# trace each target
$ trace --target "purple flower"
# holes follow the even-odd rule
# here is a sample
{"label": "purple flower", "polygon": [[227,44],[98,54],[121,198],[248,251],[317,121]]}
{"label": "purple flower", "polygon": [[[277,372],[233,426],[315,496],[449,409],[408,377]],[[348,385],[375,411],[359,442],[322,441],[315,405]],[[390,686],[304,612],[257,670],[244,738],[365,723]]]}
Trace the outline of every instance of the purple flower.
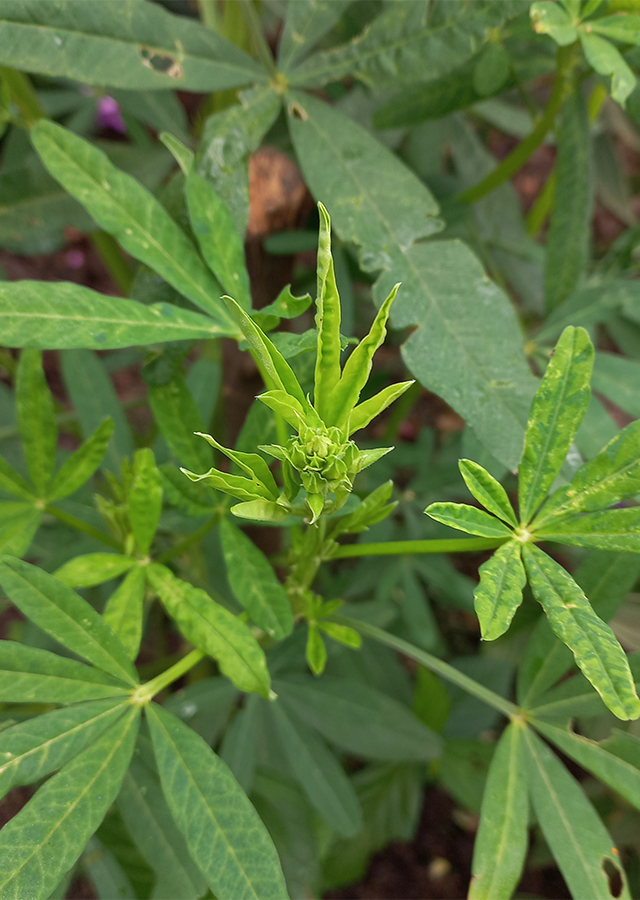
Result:
{"label": "purple flower", "polygon": [[97,123],[100,128],[109,128],[120,133],[126,133],[126,126],[122,118],[119,105],[115,99],[109,96],[103,96],[98,100],[97,117]]}

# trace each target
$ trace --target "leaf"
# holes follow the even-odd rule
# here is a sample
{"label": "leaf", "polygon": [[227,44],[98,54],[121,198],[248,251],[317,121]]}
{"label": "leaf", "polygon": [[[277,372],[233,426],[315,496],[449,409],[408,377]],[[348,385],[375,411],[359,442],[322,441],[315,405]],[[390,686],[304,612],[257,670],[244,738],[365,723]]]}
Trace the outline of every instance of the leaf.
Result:
{"label": "leaf", "polygon": [[136,900],[137,896],[124,870],[112,852],[94,835],[90,838],[81,858],[81,864],[100,900],[110,900],[116,896],[119,900]]}
{"label": "leaf", "polygon": [[609,399],[626,412],[635,417],[640,417],[639,387],[640,383],[640,364],[639,360],[629,359],[612,353],[598,352],[595,359],[592,385],[594,389]]}
{"label": "leaf", "polygon": [[206,889],[203,877],[189,854],[184,838],[174,822],[166,802],[157,776],[134,756],[123,782],[116,804],[126,826],[141,854],[156,874],[157,884],[161,885],[166,897],[174,896],[186,900],[195,900],[203,894]]}
{"label": "leaf", "polygon": [[352,0],[322,0],[313,2],[303,1],[288,4],[285,21],[278,48],[278,66],[285,74],[293,65],[310,52],[315,44],[336,25]]}
{"label": "leaf", "polygon": [[464,504],[449,502],[436,502],[427,507],[425,514],[436,521],[453,528],[472,534],[493,538],[509,538],[512,534],[511,530],[498,519],[475,507]]}
{"label": "leaf", "polygon": [[339,518],[331,535],[334,539],[339,535],[344,534],[359,533],[367,530],[369,526],[375,524],[390,515],[398,502],[388,503],[393,493],[393,481],[386,481],[370,494],[349,514]]}
{"label": "leaf", "polygon": [[315,322],[317,330],[317,349],[314,379],[314,406],[323,421],[327,424],[334,424],[331,416],[332,402],[341,379],[340,357],[341,353],[340,336],[341,309],[331,250],[331,223],[328,213],[322,203],[318,203],[320,219],[320,230],[318,239],[316,313]]}
{"label": "leaf", "polygon": [[305,676],[288,675],[273,684],[280,702],[293,714],[307,725],[319,731],[323,737],[354,756],[387,762],[428,761],[437,757],[442,749],[440,739],[432,730],[421,723],[411,711],[394,699],[363,683],[356,683],[348,679],[325,676],[320,680]]}
{"label": "leaf", "polygon": [[547,317],[543,326],[536,336],[540,342],[555,337],[568,325],[582,325],[586,327],[595,324],[608,321],[616,311],[625,311],[637,308],[638,302],[638,288],[634,282],[622,279],[614,279],[597,285],[588,285],[577,290],[568,297]]}
{"label": "leaf", "polygon": [[489,511],[509,525],[517,526],[517,521],[507,494],[502,485],[485,469],[477,463],[467,459],[459,459],[458,466],[466,485],[475,498]]}
{"label": "leaf", "polygon": [[278,580],[269,561],[249,537],[225,519],[220,523],[220,536],[229,582],[236,598],[243,608],[247,610],[254,623],[276,640],[282,640],[293,631],[293,615],[286,590]]}
{"label": "leaf", "polygon": [[426,80],[447,74],[477,52],[489,29],[499,27],[504,21],[527,9],[524,3],[504,2],[474,5],[465,15],[450,17],[439,26],[429,27],[426,4],[401,4],[384,10],[367,28],[348,43],[331,50],[314,54],[293,70],[288,77],[293,86],[319,86],[329,81],[340,80],[345,74],[353,75],[367,85],[385,87],[391,83],[404,85]]}
{"label": "leaf", "polygon": [[557,135],[556,189],[550,223],[545,258],[545,306],[547,313],[555,309],[579,287],[584,279],[590,260],[590,244],[594,183],[591,160],[590,125],[586,101],[577,85],[563,104]]}
{"label": "leaf", "polygon": [[526,543],[523,547],[523,557],[529,581],[534,595],[543,607],[554,632],[573,652],[577,664],[610,709],[619,719],[634,719],[640,715],[640,703],[636,693],[627,658],[610,628],[594,612],[582,590],[562,567],[536,547]]}
{"label": "leaf", "polygon": [[44,497],[53,475],[58,434],[57,425],[55,421],[53,399],[47,384],[42,366],[42,353],[36,350],[26,350],[21,353],[16,376],[16,405],[19,427],[30,477],[40,495]]}
{"label": "leaf", "polygon": [[42,714],[4,729],[0,734],[0,796],[4,796],[13,786],[32,784],[59,768],[90,744],[108,727],[127,710],[128,704],[121,698],[116,698],[76,704],[72,707]]}
{"label": "leaf", "polygon": [[93,350],[83,349],[61,353],[62,373],[67,390],[76,410],[83,435],[87,437],[100,427],[106,416],[110,417],[114,424],[113,436],[108,445],[103,466],[120,477],[122,460],[133,453],[134,446],[131,431],[113,384],[101,358]]}
{"label": "leaf", "polygon": [[248,692],[256,692],[266,697],[270,697],[270,679],[263,650],[246,624],[234,616],[226,609],[213,601],[206,592],[174,577],[167,568],[158,564],[153,564],[147,568],[149,581],[160,597],[168,612],[176,621],[183,635],[199,649],[216,659],[222,672],[241,690]]}
{"label": "leaf", "polygon": [[57,703],[68,704],[113,697],[123,698],[130,694],[130,688],[102,673],[83,664],[46,651],[33,648],[10,641],[0,641],[0,702],[23,703]]}
{"label": "leaf", "polygon": [[[436,201],[421,181],[367,131],[316,98],[296,93],[289,104],[289,128],[305,178],[316,198],[321,198],[331,213],[333,229],[344,242],[359,244],[360,266],[366,271],[385,270],[374,286],[374,298],[380,303],[398,280],[403,283],[393,308],[393,328],[421,325],[403,346],[403,360],[421,383],[447,401],[471,425],[480,438],[512,471],[517,467],[529,405],[536,386],[524,354],[521,329],[508,297],[489,281],[479,261],[461,242],[415,243],[439,230]],[[366,172],[378,172],[376,179],[366,178]]]}
{"label": "leaf", "polygon": [[575,42],[578,37],[578,32],[568,12],[559,5],[548,0],[532,3],[530,10],[533,30],[540,34],[549,34],[558,45],[567,46]]}
{"label": "leaf", "polygon": [[527,524],[546,496],[563,464],[579,425],[586,411],[590,396],[589,386],[594,354],[593,346],[586,331],[581,328],[568,327],[562,333],[531,406],[522,457],[518,471],[518,493],[521,523]]}
{"label": "leaf", "polygon": [[172,134],[163,131],[159,136],[160,141],[164,144],[178,163],[183,174],[187,176],[192,168],[194,161],[194,155],[193,151]]}
{"label": "leaf", "polygon": [[5,491],[24,500],[33,502],[37,498],[37,494],[32,486],[0,455],[0,490]]}
{"label": "leaf", "polygon": [[226,727],[238,698],[238,690],[229,680],[222,676],[214,676],[188,685],[183,689],[168,696],[163,708],[187,722],[191,728],[203,737],[208,744],[215,744]]}
{"label": "leaf", "polygon": [[544,527],[536,530],[536,538],[575,546],[623,552],[640,553],[640,507],[597,511],[559,521],[552,520]]}
{"label": "leaf", "polygon": [[104,457],[109,442],[113,434],[114,428],[113,420],[109,418],[99,425],[89,439],[68,458],[57,473],[48,493],[48,498],[50,502],[62,499],[72,494],[90,479],[99,467]]}
{"label": "leaf", "polygon": [[219,751],[220,757],[229,767],[235,779],[247,794],[251,791],[256,769],[258,748],[259,720],[258,698],[254,696],[250,698],[245,706],[236,712],[225,732]]}
{"label": "leaf", "polygon": [[134,458],[133,473],[133,483],[128,497],[129,519],[136,543],[141,553],[147,554],[155,536],[162,510],[163,491],[159,472],[156,467],[153,452],[150,448],[143,448],[136,451]]}
{"label": "leaf", "polygon": [[25,555],[31,543],[43,520],[43,512],[33,505],[21,503],[4,503],[0,505],[0,552],[20,557]]}
{"label": "leaf", "polygon": [[253,480],[243,477],[221,472],[213,468],[200,476],[181,467],[180,471],[191,481],[196,483],[202,482],[239,499],[253,501],[259,504],[265,504],[265,508],[276,507],[282,511],[284,519],[288,512],[273,502],[263,499],[264,489]]}
{"label": "leaf", "polygon": [[137,674],[118,639],[91,606],[72,590],[50,575],[34,566],[8,556],[3,556],[0,560],[0,582],[14,604],[39,627],[66,647],[110,674],[132,686],[138,684]]}
{"label": "leaf", "polygon": [[607,507],[640,493],[640,419],[628,425],[613,438],[600,453],[580,468],[570,483],[560,488],[553,493],[532,524],[536,529],[543,528],[547,522]]}
{"label": "leaf", "polygon": [[208,443],[220,451],[255,482],[257,492],[270,499],[277,499],[279,495],[279,490],[274,477],[264,459],[258,454],[231,450],[218,443],[211,435],[197,432],[197,436],[204,438]]}
{"label": "leaf", "polygon": [[362,637],[355,629],[332,622],[320,621],[316,624],[320,630],[334,640],[348,647],[355,649],[359,649],[362,645]]}
{"label": "leaf", "polygon": [[137,566],[128,572],[122,582],[109,598],[103,612],[103,619],[120,640],[128,655],[134,661],[138,655],[142,633],[143,617],[143,607],[145,591],[146,576],[143,567]]}
{"label": "leaf", "polygon": [[188,175],[185,188],[190,220],[202,254],[207,264],[228,294],[232,295],[243,308],[251,309],[251,297],[249,279],[245,261],[244,245],[236,229],[231,212],[209,181],[192,169]]}
{"label": "leaf", "polygon": [[592,68],[600,74],[612,77],[611,94],[614,99],[624,107],[625,102],[636,86],[636,78],[620,53],[608,40],[580,29],[579,36],[587,61]]}
{"label": "leaf", "polygon": [[146,306],[134,301],[103,295],[82,286],[65,282],[47,283],[24,280],[0,283],[0,322],[6,344],[12,347],[38,347],[50,349],[63,349],[87,347],[104,350],[165,341],[213,337],[227,332],[212,320],[196,313],[163,303]]}
{"label": "leaf", "polygon": [[71,588],[85,588],[103,583],[119,576],[137,565],[137,560],[121,554],[96,552],[79,556],[65,563],[54,572],[54,578]]}
{"label": "leaf", "polygon": [[332,828],[345,837],[356,834],[362,826],[362,814],[355,791],[339,763],[323,742],[302,724],[291,719],[279,701],[269,707],[269,713],[273,718],[282,752],[289,766],[310,802]]}
{"label": "leaf", "polygon": [[318,676],[323,673],[327,662],[327,652],[325,642],[315,622],[308,622],[307,639],[305,650],[305,658],[308,665],[314,675]]}
{"label": "leaf", "polygon": [[81,752],[40,788],[35,797],[0,831],[0,892],[5,900],[22,900],[27,897],[47,897],[80,855],[90,837],[99,825],[118,792],[132,754],[139,723],[139,710],[133,709],[118,722],[110,727],[95,743]]}
{"label": "leaf", "polygon": [[178,374],[165,384],[149,384],[149,399],[154,418],[164,438],[178,461],[196,469],[208,469],[211,464],[211,454],[205,443],[197,438],[195,433],[201,432],[204,426],[199,411],[182,375]]}
{"label": "leaf", "polygon": [[479,827],[474,848],[471,885],[469,891],[469,900],[509,900],[520,879],[526,856],[528,844],[528,800],[523,728],[512,723],[504,731],[494,753],[484,791]]}
{"label": "leaf", "polygon": [[268,85],[260,85],[239,94],[239,102],[209,117],[205,122],[196,162],[196,171],[211,183],[232,214],[238,234],[244,239],[249,213],[249,186],[248,163],[249,155],[258,148],[264,135],[272,125],[281,109],[281,97]]}
{"label": "leaf", "polygon": [[600,818],[575,779],[553,753],[531,730],[525,731],[530,797],[542,831],[573,896],[611,900],[612,895],[608,872],[615,872],[620,879],[622,887],[617,897],[630,898],[625,874],[619,861],[619,854],[612,841]]}
{"label": "leaf", "polygon": [[305,412],[301,404],[297,400],[281,390],[272,390],[260,394],[256,399],[275,412],[296,429],[296,431],[300,431],[305,422]]}
{"label": "leaf", "polygon": [[486,640],[495,640],[507,631],[523,597],[522,591],[526,583],[526,576],[521,557],[521,544],[513,539],[496,550],[492,557],[480,566],[480,581],[474,592],[475,609],[481,626],[482,638]]}
{"label": "leaf", "polygon": [[134,0],[118,0],[114,6],[96,8],[90,0],[65,0],[53,7],[47,0],[4,0],[0,6],[0,42],[3,48],[0,60],[3,65],[100,86],[108,85],[128,89],[177,89],[200,92],[215,91],[266,78],[264,70],[240,49],[203,26],[183,16],[173,15],[161,8],[141,6]]}
{"label": "leaf", "polygon": [[219,299],[220,287],[202,262],[193,244],[156,198],[135,179],[113,166],[105,154],[84,140],[50,121],[40,120],[30,133],[33,144],[48,171],[75,197],[81,202],[100,226],[117,240],[127,252],[152,268],[167,282],[214,318],[228,335],[236,332]]}
{"label": "leaf", "polygon": [[481,52],[473,70],[473,85],[478,94],[482,97],[488,97],[498,92],[510,78],[510,56],[502,44],[490,40]]}
{"label": "leaf", "polygon": [[604,16],[589,22],[591,31],[627,43],[640,43],[640,16],[627,13],[623,16],[617,15]]}
{"label": "leaf", "polygon": [[352,411],[349,423],[349,436],[367,425],[416,382],[411,380],[390,385],[372,397],[356,406]]}
{"label": "leaf", "polygon": [[201,738],[185,725],[154,703],[146,709],[161,782],[169,808],[178,827],[185,837],[190,853],[204,875],[210,888],[218,897],[239,900],[283,900],[287,895],[278,857],[270,837],[248,799],[231,774],[228,768]]}

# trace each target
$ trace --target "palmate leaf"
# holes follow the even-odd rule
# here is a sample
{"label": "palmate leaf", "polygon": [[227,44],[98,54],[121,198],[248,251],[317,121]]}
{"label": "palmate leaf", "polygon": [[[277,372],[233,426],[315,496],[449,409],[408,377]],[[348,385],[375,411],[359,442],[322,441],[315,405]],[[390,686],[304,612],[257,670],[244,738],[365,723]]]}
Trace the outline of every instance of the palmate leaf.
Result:
{"label": "palmate leaf", "polygon": [[42,366],[42,353],[37,350],[24,350],[21,355],[17,370],[16,383],[16,405],[19,427],[30,477],[40,495],[44,497],[53,475],[58,432],[55,420],[53,398],[46,382]]}
{"label": "palmate leaf", "polygon": [[512,532],[502,521],[484,511],[470,505],[450,502],[437,502],[432,504],[424,511],[429,517],[443,524],[467,533],[492,538],[502,538],[507,539],[511,536]]}
{"label": "palmate leaf", "polygon": [[552,518],[543,529],[536,529],[536,536],[543,540],[553,541],[575,546],[623,552],[640,553],[640,507],[596,511],[555,522]]}
{"label": "palmate leaf", "polygon": [[0,503],[0,552],[20,557],[25,555],[33,539],[43,520],[43,511],[35,507],[34,503]]}
{"label": "palmate leaf", "polygon": [[32,485],[29,484],[4,458],[0,456],[0,490],[5,491],[24,500],[33,502],[37,497],[37,493]]}
{"label": "palmate leaf", "polygon": [[127,684],[134,686],[138,683],[137,674],[120,642],[95,610],[75,592],[52,576],[37,567],[8,556],[2,556],[0,560],[0,582],[12,601],[28,618],[70,650]]}
{"label": "palmate leaf", "polygon": [[133,482],[128,496],[129,518],[137,546],[141,553],[147,554],[155,536],[162,510],[163,491],[160,475],[155,463],[153,451],[149,448],[141,448],[135,452],[133,471]]}
{"label": "palmate leaf", "polygon": [[515,613],[522,602],[523,590],[526,583],[526,575],[521,558],[521,544],[516,540],[508,542],[496,550],[492,557],[480,566],[480,581],[474,592],[475,609],[481,626],[483,640],[494,640],[507,631]]}
{"label": "palmate leaf", "polygon": [[278,48],[278,65],[284,73],[301,58],[309,53],[315,44],[336,25],[343,13],[353,0],[306,0],[288,5],[284,26]]}
{"label": "palmate leaf", "polygon": [[604,864],[621,879],[621,889],[617,896],[621,898],[630,898],[626,877],[620,862],[619,854],[601,820],[578,783],[552,751],[529,728],[525,732],[528,780],[531,800],[544,836],[574,897],[588,897],[597,900],[611,900],[609,876]]}
{"label": "palmate leaf", "polygon": [[23,900],[27,897],[47,898],[63,876],[73,865],[116,797],[132,755],[139,723],[139,710],[132,709],[114,724],[93,744],[81,752],[41,787],[34,797],[0,832],[0,895],[7,900]]}
{"label": "palmate leaf", "polygon": [[561,566],[535,546],[526,543],[523,547],[523,559],[533,594],[543,607],[554,632],[572,651],[578,665],[612,712],[621,719],[634,719],[640,716],[640,705],[626,655],[609,627],[596,615],[580,587]]}
{"label": "palmate leaf", "polygon": [[48,501],[54,501],[65,498],[76,491],[91,478],[102,462],[114,429],[113,420],[109,418],[99,425],[90,438],[67,459],[56,474],[48,493]]}
{"label": "palmate leaf", "polygon": [[523,728],[512,723],[505,729],[493,755],[484,791],[479,827],[474,848],[472,868],[472,879],[469,891],[469,900],[510,900],[521,875],[526,856],[528,841],[528,805]]}
{"label": "palmate leaf", "polygon": [[523,452],[518,471],[518,493],[521,523],[528,523],[548,492],[563,464],[590,399],[589,384],[593,365],[594,349],[585,329],[569,327],[563,331],[532,403],[526,432]]}
{"label": "palmate leaf", "polygon": [[86,141],[52,122],[42,120],[31,130],[31,139],[47,170],[88,210],[99,225],[115,237],[125,250],[152,268],[177,290],[207,312],[230,335],[237,331],[219,299],[221,292],[218,283],[203,263],[191,241],[156,198],[133,178],[115,167],[104,153]]}
{"label": "palmate leaf", "polygon": [[129,571],[119,586],[108,599],[103,612],[103,618],[120,641],[132,660],[136,659],[139,650],[142,634],[144,597],[145,593],[146,579],[144,568],[136,567]]}
{"label": "palmate leaf", "polygon": [[509,525],[517,526],[517,521],[507,494],[502,485],[485,469],[477,463],[467,459],[459,459],[458,466],[461,474],[469,490],[478,501],[489,511]]}
{"label": "palmate leaf", "polygon": [[76,704],[67,709],[61,709],[40,715],[5,729],[0,734],[0,796],[4,796],[14,785],[24,785],[34,783],[60,767],[91,743],[130,707],[123,697]]}
{"label": "palmate leaf", "polygon": [[137,565],[137,560],[120,554],[96,552],[76,557],[63,564],[54,574],[56,579],[71,588],[85,588],[104,583],[123,574]]}
{"label": "palmate leaf", "polygon": [[133,0],[117,0],[108,7],[95,5],[91,0],[67,0],[54,4],[44,0],[2,0],[0,7],[1,65],[101,86],[109,85],[130,90],[181,89],[195,91],[213,91],[267,79],[266,72],[238,47],[203,26],[184,17],[171,14],[160,7],[141,5]]}
{"label": "palmate leaf", "polygon": [[231,774],[227,766],[195,732],[160,707],[150,704],[147,713],[160,778],[167,802],[177,826],[184,835],[190,853],[204,875],[211,889],[220,900],[283,900],[287,893],[278,857],[270,837],[248,799]]}

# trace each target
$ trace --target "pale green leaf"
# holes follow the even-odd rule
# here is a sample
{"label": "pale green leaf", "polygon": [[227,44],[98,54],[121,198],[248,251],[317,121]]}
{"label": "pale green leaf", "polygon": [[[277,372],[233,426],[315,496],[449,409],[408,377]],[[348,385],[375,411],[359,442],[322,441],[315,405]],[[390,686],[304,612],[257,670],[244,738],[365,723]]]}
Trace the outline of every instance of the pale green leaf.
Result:
{"label": "pale green leaf", "polygon": [[372,397],[356,406],[352,411],[349,423],[349,435],[363,428],[410,388],[416,381],[401,382],[390,385]]}
{"label": "pale green leaf", "polygon": [[484,791],[479,827],[475,842],[469,900],[509,900],[520,879],[526,857],[528,842],[528,805],[523,728],[511,723],[504,732],[494,752]]}
{"label": "pale green leaf", "polygon": [[356,630],[348,626],[340,625],[336,623],[322,620],[318,622],[317,626],[320,631],[327,635],[333,640],[353,649],[359,649],[362,645],[362,637]]}
{"label": "pale green leaf", "polygon": [[312,672],[317,676],[322,674],[326,666],[327,658],[327,652],[324,640],[318,628],[316,623],[310,622],[308,625],[308,631],[305,652],[305,658],[308,665]]}
{"label": "pale green leaf", "polygon": [[[241,500],[255,501],[259,504],[265,504],[266,508],[277,507],[274,502],[263,499],[264,490],[254,481],[242,476],[237,476],[222,472],[212,468],[207,472],[201,475],[195,474],[181,467],[180,471],[191,481],[196,483],[201,482]],[[285,518],[288,513],[279,506]]]}
{"label": "pale green leaf", "polygon": [[475,609],[480,623],[483,640],[495,640],[507,631],[515,613],[522,602],[524,587],[526,583],[526,576],[521,557],[521,544],[515,540],[509,542],[498,548],[490,559],[481,565],[479,570],[480,580],[474,592]]}
{"label": "pale green leaf", "polygon": [[356,834],[362,826],[362,813],[355,791],[339,763],[323,742],[306,727],[289,716],[280,702],[275,702],[268,710],[274,721],[283,754],[289,766],[309,800],[330,826],[344,837]]}
{"label": "pale green leaf", "polygon": [[148,580],[159,595],[169,614],[174,618],[185,637],[199,649],[216,659],[222,671],[240,690],[259,693],[266,697],[270,696],[270,680],[264,653],[248,626],[210,598],[206,592],[178,579],[166,567],[153,563],[148,569]]}
{"label": "pale green leaf", "polygon": [[352,755],[366,759],[403,762],[432,760],[440,754],[441,744],[439,737],[402,704],[372,687],[346,679],[327,676],[317,680],[303,675],[286,677],[275,682],[274,687],[281,703],[305,723],[320,732],[323,737]]}
{"label": "pale green leaf", "polygon": [[528,778],[531,801],[544,836],[574,897],[588,897],[594,900],[611,900],[612,896],[608,874],[603,865],[605,860],[609,869],[619,875],[622,885],[618,898],[630,898],[625,874],[620,862],[619,854],[601,820],[576,780],[555,755],[531,730],[525,732]]}
{"label": "pale green leaf", "polygon": [[100,466],[114,430],[113,420],[109,418],[99,425],[89,439],[68,458],[56,474],[48,493],[48,501],[55,501],[63,498],[73,493],[89,480]]}
{"label": "pale green leaf", "polygon": [[536,528],[536,538],[582,547],[623,552],[640,553],[640,507],[597,511],[557,521],[551,518],[543,528]]}
{"label": "pale green leaf", "polygon": [[587,407],[590,396],[589,386],[594,356],[593,346],[586,331],[581,328],[568,327],[563,331],[532,403],[526,433],[522,457],[518,471],[519,481],[518,487],[520,519],[523,524],[528,523],[546,496],[563,464]]}
{"label": "pale green leaf", "polygon": [[167,802],[177,826],[183,834],[191,855],[205,876],[212,891],[219,897],[237,900],[286,900],[287,894],[278,857],[270,837],[254,809],[226,766],[203,740],[185,725],[159,707],[151,704],[147,712],[160,778]]}
{"label": "pale green leaf", "polygon": [[317,349],[314,379],[314,405],[318,413],[325,423],[332,424],[331,411],[335,394],[341,379],[340,358],[341,354],[340,333],[341,310],[331,250],[331,222],[328,213],[322,203],[318,203],[320,219],[320,228],[318,242],[316,307]]}
{"label": "pale green leaf", "polygon": [[30,477],[40,495],[45,495],[53,475],[58,434],[57,425],[55,421],[53,399],[45,378],[42,366],[42,353],[32,348],[21,353],[16,376],[16,405],[19,427]]}
{"label": "pale green leaf", "polygon": [[113,725],[92,745],[81,752],[41,787],[34,797],[0,832],[0,893],[4,900],[24,900],[28,897],[48,897],[65,873],[71,868],[100,823],[117,794],[132,755],[139,722],[139,710],[132,711]]}
{"label": "pale green leaf", "polygon": [[274,477],[264,459],[259,454],[233,450],[225,447],[210,435],[202,433],[196,433],[198,437],[204,438],[209,444],[217,449],[222,453],[255,482],[256,486],[256,492],[269,499],[277,499],[279,495],[279,490]]}
{"label": "pale green leaf", "polygon": [[53,4],[45,0],[2,0],[0,7],[0,61],[3,65],[100,86],[110,85],[126,89],[177,89],[200,92],[216,91],[267,78],[264,70],[244,52],[212,31],[182,15],[173,15],[161,7],[140,4],[134,0],[111,0],[108,7],[89,0],[66,0]]}
{"label": "pale green leaf", "polygon": [[589,22],[590,31],[627,43],[640,43],[640,15],[635,15],[627,12],[625,15],[612,15],[599,18]]}
{"label": "pale green leaf", "polygon": [[37,508],[31,503],[0,503],[0,552],[10,554],[17,557],[21,557],[25,555],[37,531],[42,523],[44,514],[42,510]]}
{"label": "pale green leaf", "polygon": [[54,703],[69,704],[112,697],[124,698],[130,693],[130,689],[106,675],[79,662],[59,656],[48,651],[36,649],[11,641],[0,641],[0,702],[23,703]]}
{"label": "pale green leaf", "polygon": [[530,11],[533,29],[540,34],[549,34],[558,45],[565,46],[572,44],[577,40],[578,32],[570,16],[564,8],[558,4],[549,0],[532,3]]}
{"label": "pale green leaf", "polygon": [[138,564],[133,558],[114,553],[95,552],[76,557],[65,563],[54,572],[55,579],[72,588],[86,588],[106,582],[121,575]]}
{"label": "pale green leaf", "polygon": [[143,608],[146,579],[144,569],[139,565],[129,571],[119,586],[110,596],[103,611],[103,618],[121,642],[131,659],[135,659],[138,654],[142,634],[143,616]]}
{"label": "pale green leaf", "polygon": [[236,598],[243,608],[247,610],[254,623],[276,640],[281,640],[291,633],[293,626],[293,615],[286,590],[277,578],[270,563],[253,541],[235,526],[225,519],[221,522],[220,533],[222,548],[229,582]]}
{"label": "pale green leaf", "polygon": [[436,502],[427,507],[425,514],[436,521],[448,526],[467,533],[492,538],[509,538],[512,534],[511,530],[497,518],[478,508],[465,504],[449,502]]}
{"label": "pale green leaf", "polygon": [[257,399],[270,409],[277,413],[296,429],[296,431],[300,431],[305,422],[305,412],[298,400],[297,400],[281,390],[271,390],[258,395]]}
{"label": "pale green leaf", "polygon": [[37,493],[31,485],[0,455],[0,490],[5,491],[24,500],[33,502],[37,497]]}
{"label": "pale green leaf", "polygon": [[626,655],[609,627],[596,615],[580,587],[562,567],[535,546],[526,543],[523,547],[523,557],[529,581],[534,595],[543,607],[554,632],[572,651],[578,665],[612,712],[621,719],[636,719],[640,714],[640,705]]}
{"label": "pale green leaf", "polygon": [[458,466],[461,474],[469,490],[476,499],[489,511],[509,525],[517,526],[517,521],[510,501],[504,488],[484,467],[473,461],[466,459],[459,459]]}
{"label": "pale green leaf", "polygon": [[31,718],[3,730],[0,734],[0,796],[4,796],[13,786],[31,784],[58,769],[92,742],[109,726],[127,710],[128,704],[121,697],[78,704]]}
{"label": "pale green leaf", "polygon": [[138,684],[137,674],[120,642],[94,609],[76,593],[51,575],[36,567],[5,555],[0,561],[0,582],[14,604],[39,627],[69,649],[101,669],[131,685]]}
{"label": "pale green leaf", "polygon": [[191,225],[206,263],[227,292],[245,309],[251,309],[251,297],[249,279],[245,261],[244,244],[237,231],[230,211],[211,183],[192,169],[188,175],[185,189]]}
{"label": "pale green leaf", "polygon": [[136,543],[141,553],[147,554],[155,535],[162,510],[163,491],[159,472],[156,466],[153,451],[149,448],[143,448],[136,451],[134,458],[133,471],[133,483],[128,497],[129,519]]}
{"label": "pale green leaf", "polygon": [[214,337],[226,332],[213,320],[198,314],[164,303],[146,306],[131,300],[107,296],[77,284],[62,282],[37,282],[36,281],[0,282],[0,323],[5,343],[13,347],[38,347],[50,349],[65,349],[86,347],[104,350],[165,341]]}
{"label": "pale green leaf", "polygon": [[580,29],[579,36],[587,61],[597,73],[612,77],[611,94],[614,100],[624,106],[626,100],[636,86],[636,77],[616,47],[607,40],[586,30]]}
{"label": "pale green leaf", "polygon": [[165,132],[160,132],[159,137],[160,141],[166,146],[178,163],[183,174],[187,177],[194,164],[194,155],[193,151],[172,134]]}
{"label": "pale green leaf", "polygon": [[31,130],[31,139],[46,168],[67,190],[83,204],[102,228],[115,237],[125,250],[152,268],[174,288],[207,312],[231,335],[236,331],[219,299],[221,291],[216,281],[204,265],[191,241],[156,198],[133,178],[112,165],[107,156],[88,142],[50,121],[42,120]]}

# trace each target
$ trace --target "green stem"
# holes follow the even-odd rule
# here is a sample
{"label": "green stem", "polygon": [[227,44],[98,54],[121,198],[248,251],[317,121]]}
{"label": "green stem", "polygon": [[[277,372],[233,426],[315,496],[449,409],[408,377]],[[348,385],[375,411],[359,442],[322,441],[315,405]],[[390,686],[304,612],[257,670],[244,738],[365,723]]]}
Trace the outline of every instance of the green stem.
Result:
{"label": "green stem", "polygon": [[326,551],[329,544],[326,540],[326,519],[321,517],[319,521],[309,527],[303,533],[288,575],[285,586],[294,614],[299,616],[306,610],[305,593],[312,585],[321,564],[327,558]]}
{"label": "green stem", "polygon": [[27,75],[17,70],[6,67],[0,67],[0,77],[8,87],[12,100],[18,107],[28,127],[35,125],[40,118],[48,118],[41,106],[36,93]]}
{"label": "green stem", "polygon": [[571,75],[579,59],[579,42],[566,47],[559,47],[557,55],[557,68],[551,95],[539,122],[531,133],[488,175],[478,184],[459,195],[459,199],[471,203],[477,202],[505,182],[520,169],[533,153],[542,143],[548,132],[554,127],[555,119],[563,104],[571,84]]}
{"label": "green stem", "polygon": [[91,242],[98,252],[118,286],[125,296],[129,295],[134,276],[133,270],[124,257],[115,239],[109,234],[103,231],[97,231],[89,234]]}
{"label": "green stem", "polygon": [[217,524],[221,517],[221,511],[216,511],[213,516],[198,529],[190,534],[186,538],[158,557],[157,562],[163,564],[180,555],[189,548],[197,543]]}
{"label": "green stem", "polygon": [[122,547],[120,542],[107,533],[78,518],[55,507],[48,504],[44,507],[44,511],[70,527],[83,533],[122,553]]}
{"label": "green stem", "polygon": [[504,543],[506,539],[476,538],[466,538],[462,539],[426,540],[413,540],[377,543],[364,543],[344,545],[338,547],[331,555],[331,559],[367,556],[399,555],[439,553],[475,552],[484,550],[495,549]]}
{"label": "green stem", "polygon": [[460,688],[491,706],[510,718],[522,718],[525,712],[511,702],[475,681],[444,661],[426,652],[391,634],[368,623],[339,616],[330,616],[330,620],[338,624],[345,625],[378,642],[409,657]]}
{"label": "green stem", "polygon": [[131,699],[132,703],[138,705],[145,705],[151,701],[154,697],[171,684],[181,677],[203,659],[205,654],[199,650],[193,650],[188,654],[164,672],[145,684],[136,689],[133,693]]}

